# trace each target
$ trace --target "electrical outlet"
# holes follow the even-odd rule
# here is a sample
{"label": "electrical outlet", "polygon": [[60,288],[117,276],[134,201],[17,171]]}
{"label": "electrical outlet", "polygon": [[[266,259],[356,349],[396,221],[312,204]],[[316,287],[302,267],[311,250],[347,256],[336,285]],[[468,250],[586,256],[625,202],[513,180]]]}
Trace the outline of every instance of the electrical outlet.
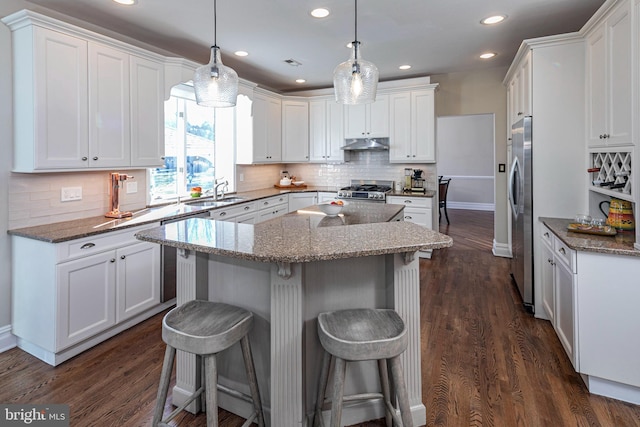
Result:
{"label": "electrical outlet", "polygon": [[243,182],[244,180],[244,175],[245,174],[241,173],[240,172],[239,177],[240,182]]}
{"label": "electrical outlet", "polygon": [[129,194],[133,193],[137,193],[138,189],[137,188],[137,182],[135,181],[131,181],[133,182],[127,182],[126,185],[126,193]]}
{"label": "electrical outlet", "polygon": [[61,202],[70,201],[75,201],[82,200],[82,187],[62,187],[61,190]]}

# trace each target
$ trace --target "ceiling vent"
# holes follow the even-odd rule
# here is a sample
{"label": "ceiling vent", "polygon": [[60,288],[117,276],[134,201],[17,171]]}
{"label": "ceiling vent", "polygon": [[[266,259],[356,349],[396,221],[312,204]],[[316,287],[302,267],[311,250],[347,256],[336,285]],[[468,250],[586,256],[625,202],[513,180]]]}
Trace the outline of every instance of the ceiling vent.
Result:
{"label": "ceiling vent", "polygon": [[287,59],[283,61],[292,66],[297,67],[302,65],[303,64],[293,59]]}

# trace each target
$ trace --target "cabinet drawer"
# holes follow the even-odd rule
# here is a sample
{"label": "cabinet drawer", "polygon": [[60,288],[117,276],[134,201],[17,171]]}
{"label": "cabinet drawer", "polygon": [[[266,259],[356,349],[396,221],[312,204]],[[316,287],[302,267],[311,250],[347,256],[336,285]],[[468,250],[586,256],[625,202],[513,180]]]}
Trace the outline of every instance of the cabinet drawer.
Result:
{"label": "cabinet drawer", "polygon": [[554,253],[556,258],[563,263],[570,269],[572,273],[576,273],[576,256],[576,251],[572,250],[559,239],[556,237],[554,240]]}
{"label": "cabinet drawer", "polygon": [[210,218],[217,220],[226,220],[242,214],[246,214],[252,212],[256,210],[256,206],[254,202],[250,203],[245,203],[237,205],[224,208],[216,209],[210,211]]}
{"label": "cabinet drawer", "polygon": [[288,204],[288,195],[282,195],[256,201],[258,209],[261,210],[266,208],[270,208],[275,206],[284,204]]}
{"label": "cabinet drawer", "polygon": [[56,244],[57,258],[58,263],[68,260],[98,253],[127,245],[126,244],[140,242],[135,238],[135,234],[139,231],[157,226],[160,224],[152,224],[139,227],[130,228],[120,231],[112,231],[98,235]]}
{"label": "cabinet drawer", "polygon": [[542,225],[540,235],[541,239],[549,248],[553,250],[554,246],[553,237],[554,236],[552,232],[544,225]]}
{"label": "cabinet drawer", "polygon": [[391,196],[387,198],[387,203],[392,204],[403,204],[408,207],[427,208],[432,208],[432,198],[428,197],[419,197]]}

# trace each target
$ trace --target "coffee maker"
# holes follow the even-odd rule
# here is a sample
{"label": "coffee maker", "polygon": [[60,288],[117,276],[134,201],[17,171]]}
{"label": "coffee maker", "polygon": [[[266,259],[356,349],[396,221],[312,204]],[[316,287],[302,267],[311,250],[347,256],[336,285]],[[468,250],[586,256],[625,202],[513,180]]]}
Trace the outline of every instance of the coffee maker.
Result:
{"label": "coffee maker", "polygon": [[425,180],[422,176],[423,171],[419,169],[414,169],[413,171],[413,175],[411,178],[411,191],[414,192],[418,192],[425,193],[426,191],[425,184]]}

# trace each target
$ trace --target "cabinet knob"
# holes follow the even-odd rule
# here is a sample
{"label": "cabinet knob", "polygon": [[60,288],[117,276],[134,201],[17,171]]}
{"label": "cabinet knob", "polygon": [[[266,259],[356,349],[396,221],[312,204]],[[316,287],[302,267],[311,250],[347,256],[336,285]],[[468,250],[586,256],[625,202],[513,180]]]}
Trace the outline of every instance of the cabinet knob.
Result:
{"label": "cabinet knob", "polygon": [[125,255],[121,255],[120,259],[121,258],[123,260],[127,257]]}
{"label": "cabinet knob", "polygon": [[244,209],[246,211],[250,209],[250,207],[249,206],[245,206]]}
{"label": "cabinet knob", "polygon": [[561,254],[565,255],[566,253],[565,249],[564,248],[560,248],[559,251]]}
{"label": "cabinet knob", "polygon": [[116,261],[115,258],[113,258],[109,260],[111,261],[109,262],[114,263]]}
{"label": "cabinet knob", "polygon": [[409,158],[410,156],[411,155],[407,154],[406,157]]}
{"label": "cabinet knob", "polygon": [[518,116],[522,116],[523,114],[523,112],[518,112],[517,114]]}
{"label": "cabinet knob", "polygon": [[95,161],[99,160],[98,159],[97,155],[96,157],[93,157],[94,162]]}
{"label": "cabinet knob", "polygon": [[548,238],[549,237],[549,233],[547,231],[546,233],[545,231],[544,236]]}
{"label": "cabinet knob", "polygon": [[88,157],[84,156],[83,158],[82,156],[82,161],[87,161],[88,159]]}

